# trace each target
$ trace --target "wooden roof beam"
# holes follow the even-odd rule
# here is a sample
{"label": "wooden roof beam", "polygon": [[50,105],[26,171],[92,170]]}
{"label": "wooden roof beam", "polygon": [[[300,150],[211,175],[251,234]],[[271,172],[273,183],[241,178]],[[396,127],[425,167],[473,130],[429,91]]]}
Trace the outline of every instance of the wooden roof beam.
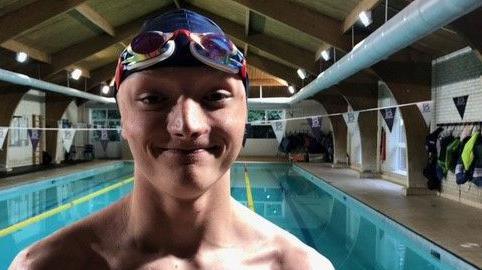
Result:
{"label": "wooden roof beam", "polygon": [[91,76],[89,81],[87,85],[87,89],[90,89],[96,86],[105,81],[111,82],[110,81],[114,76],[115,70],[117,63],[117,61],[115,61],[110,63],[91,71]]}
{"label": "wooden roof beam", "polygon": [[0,44],[11,39],[13,39],[26,31],[51,18],[64,13],[86,1],[87,0],[66,0],[62,1],[38,0],[15,11],[6,14],[0,18],[0,24],[3,28],[0,32]]}
{"label": "wooden roof beam", "polygon": [[374,9],[381,1],[382,0],[361,0],[355,7],[344,20],[341,31],[344,33],[348,31],[358,20],[359,18],[359,14],[363,11],[370,11]]}
{"label": "wooden roof beam", "polygon": [[[340,30],[342,27],[342,22],[311,10],[286,0],[265,0],[261,1],[257,0],[233,0],[236,2],[248,8],[253,11],[283,23],[289,26],[323,41],[343,51],[351,51],[351,42],[349,37],[342,35]],[[292,15],[296,13],[296,17]]]}
{"label": "wooden roof beam", "polygon": [[251,50],[249,59],[248,64],[253,66],[269,74],[284,80],[290,84],[295,86],[299,86],[300,80],[296,74],[296,70],[292,68],[271,60],[261,56],[254,54]]}
{"label": "wooden roof beam", "polygon": [[105,32],[112,36],[115,36],[115,32],[114,28],[103,16],[93,9],[86,3],[83,3],[75,8],[80,14],[99,28],[103,30]]}
{"label": "wooden roof beam", "polygon": [[[162,12],[158,10],[157,11],[120,26],[115,28],[116,36],[113,37],[107,34],[99,35],[57,52],[52,55],[51,67],[48,69],[43,71],[42,77],[46,77],[59,71],[70,65],[74,64],[98,52],[107,48],[132,36],[137,33],[145,20]],[[175,8],[172,5],[164,8],[165,11]]]}
{"label": "wooden roof beam", "polygon": [[245,29],[243,25],[240,25],[229,20],[199,8],[192,6],[187,7],[207,16],[219,24],[226,34],[239,41],[250,46],[258,49],[276,57],[293,65],[304,69],[308,72],[315,75],[318,75],[318,70],[312,56],[315,53],[310,51],[294,46],[283,41],[263,34],[253,34],[248,37],[245,36]]}
{"label": "wooden roof beam", "polygon": [[17,41],[13,40],[9,40],[2,43],[1,46],[4,48],[14,52],[23,52],[27,53],[29,57],[38,61],[45,63],[51,63],[51,56],[47,53],[44,52],[40,50],[26,45]]}

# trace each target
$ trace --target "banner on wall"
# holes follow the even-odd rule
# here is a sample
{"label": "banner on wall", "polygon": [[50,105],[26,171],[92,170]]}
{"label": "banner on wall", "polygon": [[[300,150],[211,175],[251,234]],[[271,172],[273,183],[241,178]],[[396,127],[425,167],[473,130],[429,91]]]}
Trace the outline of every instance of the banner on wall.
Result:
{"label": "banner on wall", "polygon": [[106,151],[109,140],[108,131],[104,129],[102,129],[101,132],[100,141],[104,152]]}
{"label": "banner on wall", "polygon": [[275,122],[272,122],[271,125],[276,137],[276,138],[279,144],[282,140],[285,132],[286,125],[286,121],[279,121]]}
{"label": "banner on wall", "polygon": [[355,124],[356,125],[358,121],[358,117],[359,113],[358,111],[354,111],[352,112],[348,112],[343,114],[343,117],[348,127],[353,128]]}
{"label": "banner on wall", "polygon": [[463,119],[467,103],[469,95],[465,95],[465,96],[454,97],[453,100],[456,107],[462,119]]}
{"label": "banner on wall", "polygon": [[8,127],[0,127],[0,150],[3,150],[3,145],[4,141],[7,136],[8,131]]}
{"label": "banner on wall", "polygon": [[396,110],[398,108],[394,107],[392,107],[390,108],[380,109],[380,112],[382,116],[385,121],[390,132],[391,132],[393,127]]}
{"label": "banner on wall", "polygon": [[35,152],[37,147],[40,140],[41,134],[41,130],[37,129],[28,129],[27,132],[31,142],[34,153]]}
{"label": "banner on wall", "polygon": [[72,145],[75,134],[75,129],[61,129],[60,132],[63,143],[63,148],[64,146],[65,151],[70,152],[71,145]]}
{"label": "banner on wall", "polygon": [[427,127],[430,126],[431,121],[432,117],[432,110],[433,108],[432,101],[427,101],[429,102],[423,102],[417,103],[417,107],[418,107],[422,115],[427,126]]}
{"label": "banner on wall", "polygon": [[321,127],[322,123],[322,118],[320,117],[309,117],[311,118],[307,118],[308,124],[310,126],[312,134],[317,141],[320,141],[322,137]]}

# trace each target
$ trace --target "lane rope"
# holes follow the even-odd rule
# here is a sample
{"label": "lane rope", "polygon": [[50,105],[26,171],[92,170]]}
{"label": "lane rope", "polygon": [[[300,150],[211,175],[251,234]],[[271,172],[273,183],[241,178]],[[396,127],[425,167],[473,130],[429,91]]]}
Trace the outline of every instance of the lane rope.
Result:
{"label": "lane rope", "polygon": [[115,184],[111,185],[99,190],[72,201],[68,203],[66,203],[35,216],[27,219],[5,228],[0,230],[0,238],[6,236],[24,228],[30,225],[67,210],[77,205],[81,204],[101,195],[113,190],[121,187],[133,181],[134,177],[130,177]]}
{"label": "lane rope", "polygon": [[247,200],[248,206],[254,213],[255,211],[254,202],[252,193],[251,184],[247,168],[245,163],[244,165],[244,171],[245,181]]}

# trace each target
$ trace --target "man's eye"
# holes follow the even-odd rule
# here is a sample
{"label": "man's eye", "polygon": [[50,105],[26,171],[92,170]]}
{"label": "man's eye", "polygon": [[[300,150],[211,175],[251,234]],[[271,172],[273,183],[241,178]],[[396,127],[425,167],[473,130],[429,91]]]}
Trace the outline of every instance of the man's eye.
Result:
{"label": "man's eye", "polygon": [[225,90],[218,90],[212,92],[207,95],[206,95],[204,99],[209,102],[218,102],[228,98],[231,97],[231,93]]}
{"label": "man's eye", "polygon": [[166,99],[162,97],[157,95],[148,95],[143,97],[142,97],[137,100],[141,101],[143,104],[148,105],[153,105],[158,104],[164,101]]}

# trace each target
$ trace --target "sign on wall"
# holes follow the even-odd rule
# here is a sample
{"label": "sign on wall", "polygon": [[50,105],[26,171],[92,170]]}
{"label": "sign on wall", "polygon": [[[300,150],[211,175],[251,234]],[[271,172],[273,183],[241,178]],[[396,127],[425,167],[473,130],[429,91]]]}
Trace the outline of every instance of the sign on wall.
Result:
{"label": "sign on wall", "polygon": [[469,95],[465,95],[465,96],[454,97],[453,100],[458,112],[462,119],[463,119],[467,103]]}

